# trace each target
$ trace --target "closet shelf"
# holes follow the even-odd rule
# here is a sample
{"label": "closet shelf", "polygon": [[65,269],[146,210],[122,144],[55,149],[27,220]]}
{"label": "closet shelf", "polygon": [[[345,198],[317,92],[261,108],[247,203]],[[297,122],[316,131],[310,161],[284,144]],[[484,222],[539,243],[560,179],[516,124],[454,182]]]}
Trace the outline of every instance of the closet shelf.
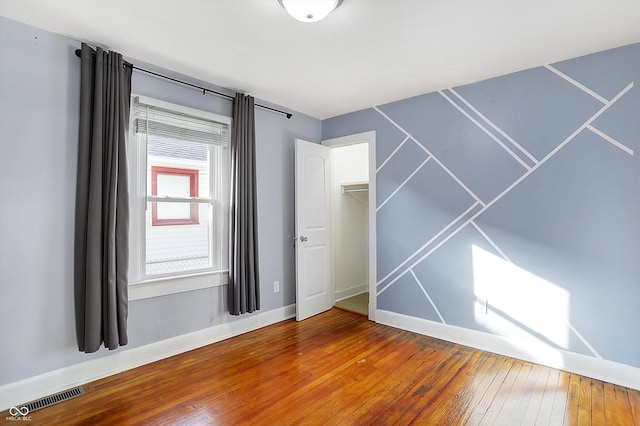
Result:
{"label": "closet shelf", "polygon": [[369,186],[368,182],[354,182],[350,183],[345,183],[341,185],[341,191],[344,195],[346,193],[363,192],[367,192]]}

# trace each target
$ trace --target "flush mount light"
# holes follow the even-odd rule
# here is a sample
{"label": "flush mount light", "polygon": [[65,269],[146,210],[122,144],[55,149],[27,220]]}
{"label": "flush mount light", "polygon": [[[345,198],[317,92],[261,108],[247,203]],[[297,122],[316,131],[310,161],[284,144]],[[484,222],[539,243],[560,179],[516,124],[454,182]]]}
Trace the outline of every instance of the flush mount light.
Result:
{"label": "flush mount light", "polygon": [[287,12],[294,18],[302,22],[316,22],[321,20],[324,18],[342,3],[342,0],[277,0]]}

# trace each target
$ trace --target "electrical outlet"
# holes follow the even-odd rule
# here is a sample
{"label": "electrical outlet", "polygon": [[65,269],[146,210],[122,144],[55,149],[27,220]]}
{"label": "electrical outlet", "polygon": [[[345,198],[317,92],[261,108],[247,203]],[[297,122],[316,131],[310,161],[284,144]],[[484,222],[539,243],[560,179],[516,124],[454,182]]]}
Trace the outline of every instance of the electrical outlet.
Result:
{"label": "electrical outlet", "polygon": [[274,281],[273,285],[274,289],[274,293],[278,293],[280,290],[280,282],[278,281]]}
{"label": "electrical outlet", "polygon": [[475,299],[476,305],[475,303],[475,308],[477,313],[486,314],[484,315],[488,314],[488,299],[482,299],[476,296]]}

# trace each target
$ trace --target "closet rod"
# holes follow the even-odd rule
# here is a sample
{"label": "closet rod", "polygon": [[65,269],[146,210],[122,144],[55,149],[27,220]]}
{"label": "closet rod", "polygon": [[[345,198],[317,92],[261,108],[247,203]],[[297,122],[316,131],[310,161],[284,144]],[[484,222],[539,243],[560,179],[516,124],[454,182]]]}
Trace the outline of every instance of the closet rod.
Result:
{"label": "closet rod", "polygon": [[[230,95],[219,92],[190,83],[148,70],[138,67],[124,60],[125,66],[130,66],[132,69],[147,73],[158,77],[172,81],[195,88],[202,90],[203,94],[207,92],[232,100],[235,98]],[[291,118],[293,114],[285,111],[280,110],[267,106],[255,103],[255,106],[278,113],[283,114],[289,119]],[[81,49],[76,49],[75,52],[76,56],[80,58],[81,56]],[[95,52],[92,53],[95,55]]]}

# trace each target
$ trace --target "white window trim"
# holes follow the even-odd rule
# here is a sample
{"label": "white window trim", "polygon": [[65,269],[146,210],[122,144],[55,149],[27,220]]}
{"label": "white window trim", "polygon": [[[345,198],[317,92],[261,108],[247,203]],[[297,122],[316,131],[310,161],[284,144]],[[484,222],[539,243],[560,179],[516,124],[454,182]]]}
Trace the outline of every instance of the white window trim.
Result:
{"label": "white window trim", "polygon": [[[129,164],[140,164],[145,161],[144,167],[138,166],[133,170],[129,169],[130,188],[136,188],[135,193],[136,198],[130,197],[130,222],[129,243],[130,247],[138,247],[138,250],[130,250],[128,300],[132,301],[201,289],[217,287],[228,284],[228,269],[220,270],[197,271],[175,276],[163,276],[151,278],[146,277],[141,267],[146,256],[144,238],[144,212],[146,188],[146,153],[145,148],[142,144],[128,143]],[[132,94],[132,101],[136,98],[142,103],[201,118],[226,124],[231,128],[232,118],[146,97]],[[133,140],[133,129],[130,129],[130,140]]]}
{"label": "white window trim", "polygon": [[128,300],[131,301],[172,294],[201,289],[216,287],[222,286],[228,284],[228,270],[222,271],[210,271],[186,275],[158,278],[148,280],[129,283],[128,294]]}

